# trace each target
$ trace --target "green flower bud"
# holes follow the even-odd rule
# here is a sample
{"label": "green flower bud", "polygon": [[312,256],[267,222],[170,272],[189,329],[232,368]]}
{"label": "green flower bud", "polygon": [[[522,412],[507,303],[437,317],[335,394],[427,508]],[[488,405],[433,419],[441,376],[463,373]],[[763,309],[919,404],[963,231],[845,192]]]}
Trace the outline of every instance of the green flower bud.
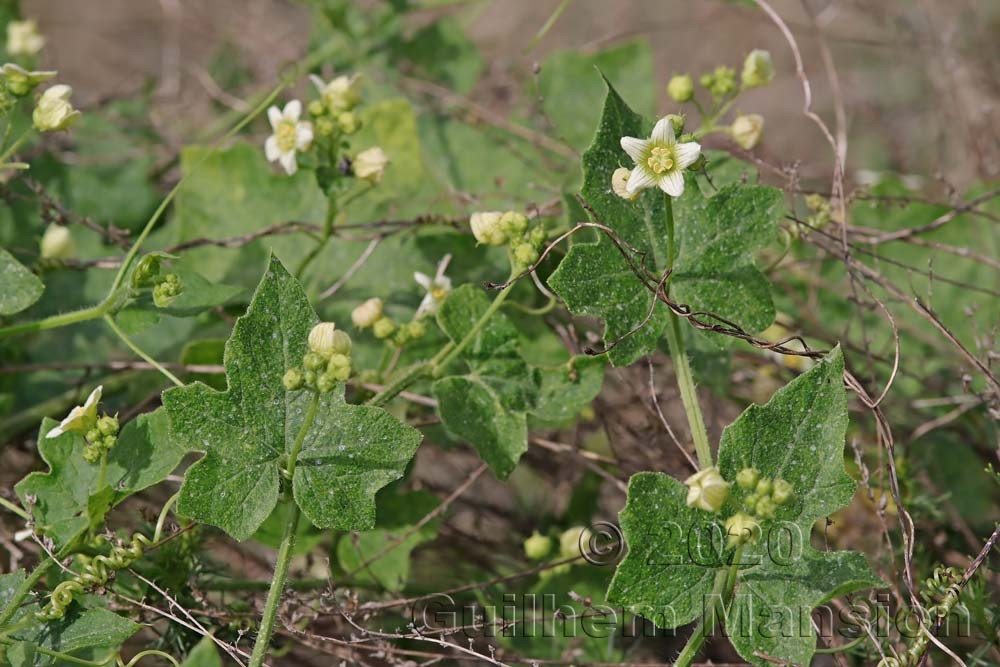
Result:
{"label": "green flower bud", "polygon": [[380,339],[384,339],[392,335],[396,328],[395,323],[390,319],[383,316],[374,323],[373,328],[373,332],[376,337]]}
{"label": "green flower bud", "polygon": [[307,109],[310,115],[317,117],[322,116],[325,112],[325,108],[323,102],[319,100],[313,100],[307,105]]}
{"label": "green flower bud", "polygon": [[575,526],[566,530],[561,534],[559,539],[560,553],[560,558],[571,558],[583,555],[588,548],[592,540],[592,534],[590,530],[581,526]]}
{"label": "green flower bud", "polygon": [[84,447],[82,455],[85,461],[90,464],[96,464],[100,460],[102,452],[100,447],[93,445],[89,445]]}
{"label": "green flower bud", "polygon": [[514,211],[507,211],[500,216],[499,224],[501,228],[508,236],[513,237],[523,235],[528,227],[528,220],[526,216],[521,213]]}
{"label": "green flower bud", "polygon": [[315,387],[317,379],[317,373],[313,370],[307,370],[303,373],[304,381],[304,385],[311,387]]}
{"label": "green flower bud", "polygon": [[420,338],[426,334],[426,325],[423,321],[415,320],[406,325],[408,336],[412,339]]}
{"label": "green flower bud", "polygon": [[759,479],[759,471],[755,468],[744,468],[737,473],[736,477],[736,481],[739,486],[744,489],[751,489],[755,487]]}
{"label": "green flower bud", "polygon": [[684,103],[689,101],[693,98],[694,88],[694,84],[690,75],[685,74],[673,76],[669,82],[667,88],[668,95],[675,101],[679,103]]}
{"label": "green flower bud", "polygon": [[539,248],[543,245],[546,239],[546,234],[545,229],[541,226],[536,226],[528,233],[528,240],[534,247]]}
{"label": "green flower bud", "polygon": [[761,478],[758,482],[755,489],[757,494],[763,496],[770,495],[773,487],[773,484],[771,480],[767,478]]}
{"label": "green flower bud", "polygon": [[732,547],[740,544],[755,543],[760,533],[760,526],[756,519],[744,513],[741,512],[734,515],[725,521],[725,526],[728,538],[728,546]]}
{"label": "green flower bud", "polygon": [[720,64],[713,72],[702,75],[699,82],[716,98],[721,98],[735,91],[736,87],[736,78],[735,70]]}
{"label": "green flower bud", "polygon": [[101,445],[106,451],[112,449],[117,443],[117,439],[115,435],[107,435],[103,437]]}
{"label": "green flower bud", "polygon": [[763,496],[757,502],[755,508],[756,513],[760,518],[767,519],[773,519],[777,506],[770,496]]}
{"label": "green flower bud", "polygon": [[523,545],[525,554],[529,559],[538,561],[544,559],[551,552],[552,544],[551,538],[540,534],[538,531],[534,531],[532,535],[524,541]]}
{"label": "green flower bud", "polygon": [[98,428],[95,427],[87,431],[84,436],[86,441],[90,443],[96,443],[100,442],[103,437],[103,435]]}
{"label": "green flower bud", "polygon": [[325,375],[330,377],[337,382],[344,382],[350,377],[352,368],[348,362],[348,365],[335,368],[328,369]]}
{"label": "green flower bud", "polygon": [[351,364],[351,361],[349,357],[340,353],[332,354],[327,366],[327,372],[333,372],[339,369],[346,368],[350,368]]}
{"label": "green flower bud", "polygon": [[283,376],[283,385],[286,391],[295,391],[301,388],[304,381],[304,377],[302,371],[297,368],[289,368]]}
{"label": "green flower bud", "polygon": [[511,247],[511,252],[513,260],[513,264],[517,267],[524,268],[531,266],[537,261],[539,254],[538,250],[531,243],[521,242]]}
{"label": "green flower bud", "polygon": [[326,360],[321,356],[315,352],[309,351],[303,357],[303,366],[308,371],[316,371],[322,369],[326,364]]}
{"label": "green flower bud", "polygon": [[326,117],[321,117],[316,120],[315,125],[316,132],[318,136],[327,137],[333,135],[337,128],[333,121]]}
{"label": "green flower bud", "polygon": [[107,436],[116,435],[119,430],[119,422],[116,416],[104,415],[97,421],[97,428],[103,436]]}
{"label": "green flower bud", "polygon": [[316,385],[317,389],[320,393],[327,393],[335,387],[338,380],[328,373],[324,373],[318,377]]}
{"label": "green flower bud", "polygon": [[761,496],[755,493],[751,493],[744,498],[744,506],[750,511],[755,511],[756,505]]}
{"label": "green flower bud", "polygon": [[767,50],[755,49],[745,58],[741,77],[744,88],[749,88],[763,86],[768,84],[773,80],[774,72],[771,56]]}
{"label": "green flower bud", "polygon": [[28,71],[16,64],[6,63],[0,69],[0,78],[4,83],[7,89],[12,95],[20,97],[26,96],[31,92],[41,83],[55,77],[58,72],[52,71]]}
{"label": "green flower bud", "polygon": [[337,330],[333,332],[332,353],[334,355],[350,355],[352,348],[352,341],[350,335],[346,332],[342,330]]}
{"label": "green flower bud", "polygon": [[358,131],[361,127],[361,122],[359,117],[353,112],[341,112],[337,117],[337,123],[344,134],[352,134]]}
{"label": "green flower bud", "polygon": [[778,505],[783,505],[790,501],[794,495],[794,489],[790,483],[782,479],[776,479],[773,484],[772,497],[773,501]]}
{"label": "green flower bud", "polygon": [[147,254],[140,260],[132,274],[131,279],[131,283],[133,287],[138,288],[148,287],[154,284],[160,272],[161,266],[161,259],[158,255],[152,254]]}
{"label": "green flower bud", "polygon": [[729,494],[730,484],[723,479],[717,467],[712,466],[703,469],[686,479],[684,483],[689,488],[686,503],[689,507],[694,507],[709,512],[717,512],[725,502]]}

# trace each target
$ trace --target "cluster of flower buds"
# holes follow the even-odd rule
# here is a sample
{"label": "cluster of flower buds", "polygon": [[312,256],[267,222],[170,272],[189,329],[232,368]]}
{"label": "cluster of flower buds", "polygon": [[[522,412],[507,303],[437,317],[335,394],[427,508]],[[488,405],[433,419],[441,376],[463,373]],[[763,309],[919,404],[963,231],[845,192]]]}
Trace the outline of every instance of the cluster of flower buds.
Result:
{"label": "cluster of flower buds", "polygon": [[773,519],[777,508],[791,501],[794,495],[794,489],[790,483],[780,478],[771,479],[762,477],[756,468],[744,468],[737,473],[736,482],[739,487],[749,493],[743,498],[743,504],[746,509],[760,519]]}
{"label": "cluster of flower buds", "polygon": [[514,211],[500,212],[496,211],[474,212],[470,218],[470,225],[474,236],[479,244],[498,246],[508,245],[512,264],[515,269],[524,269],[537,262],[545,237],[544,228],[539,225],[531,226],[528,219],[524,214]]}
{"label": "cluster of flower buds", "polygon": [[95,464],[116,445],[119,428],[118,417],[105,414],[98,418],[98,408],[102,394],[102,386],[98,386],[90,394],[82,406],[75,406],[60,423],[46,434],[46,438],[56,438],[68,432],[82,434],[87,444],[83,451],[83,457],[88,463]]}
{"label": "cluster of flower buds", "polygon": [[343,75],[338,76],[328,82],[323,81],[319,76],[311,75],[310,78],[319,93],[319,98],[309,103],[307,109],[314,122],[317,135],[323,137],[330,137],[336,135],[350,135],[356,133],[361,127],[361,120],[355,109],[361,102],[359,74],[349,76]]}
{"label": "cluster of flower buds", "polygon": [[736,77],[736,73],[734,69],[723,65],[719,65],[712,71],[701,75],[699,82],[703,87],[707,89],[714,99],[721,99],[737,91]]}
{"label": "cluster of flower buds", "polygon": [[384,313],[382,300],[378,298],[371,298],[354,308],[351,314],[352,323],[359,329],[366,329],[371,328],[376,338],[388,341],[398,346],[402,346],[412,341],[423,337],[426,333],[426,324],[418,318],[406,324],[399,324]]}
{"label": "cluster of flower buds", "polygon": [[174,273],[161,274],[161,260],[162,254],[151,253],[141,259],[132,273],[130,281],[133,289],[138,290],[151,289],[154,305],[159,308],[167,308],[183,291],[183,284],[179,276]]}
{"label": "cluster of flower buds", "polygon": [[321,322],[313,327],[308,336],[308,351],[303,355],[302,366],[288,369],[282,379],[286,391],[294,391],[305,387],[320,393],[327,393],[350,377],[352,369],[351,360],[352,342],[350,336],[345,332],[336,328],[333,322]]}

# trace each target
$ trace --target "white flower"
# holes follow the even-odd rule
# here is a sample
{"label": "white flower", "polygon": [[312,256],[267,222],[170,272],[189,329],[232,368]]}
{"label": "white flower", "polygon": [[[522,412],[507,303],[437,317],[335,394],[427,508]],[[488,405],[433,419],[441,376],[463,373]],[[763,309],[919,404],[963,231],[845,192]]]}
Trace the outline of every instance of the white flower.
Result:
{"label": "white flower", "polygon": [[6,50],[9,55],[35,55],[42,49],[45,43],[45,39],[38,31],[36,20],[24,20],[22,21],[11,21],[7,26],[7,41]]}
{"label": "white flower", "polygon": [[0,69],[0,76],[4,81],[8,90],[14,95],[20,96],[27,95],[40,83],[51,79],[58,74],[54,71],[29,71],[14,63],[6,63]]}
{"label": "white flower", "polygon": [[268,161],[279,161],[287,174],[292,176],[297,170],[296,152],[307,150],[313,139],[313,130],[311,122],[299,120],[303,109],[299,100],[290,100],[281,111],[277,106],[271,106],[268,110],[268,117],[274,133],[265,141],[265,153]]}
{"label": "white flower", "polygon": [[684,180],[683,171],[698,159],[700,152],[700,145],[695,142],[676,143],[671,118],[664,117],[657,122],[649,139],[626,137],[621,138],[621,146],[635,163],[627,181],[626,190],[628,194],[633,194],[650,187],[656,186],[672,197],[680,197],[684,190]]}
{"label": "white flower", "polygon": [[62,225],[50,224],[46,229],[42,237],[40,244],[40,254],[43,259],[71,259],[75,253],[76,247],[72,234],[68,227]]}
{"label": "white flower", "polygon": [[315,75],[310,75],[310,79],[316,87],[325,106],[332,111],[348,111],[356,106],[360,102],[359,83],[359,75],[355,74],[351,76],[342,75],[334,78],[329,82],[325,82],[319,77]]}
{"label": "white flower", "polygon": [[439,262],[436,273],[433,278],[421,272],[414,272],[414,278],[419,285],[425,289],[426,293],[415,314],[416,320],[428,315],[437,314],[441,304],[450,292],[452,288],[451,280],[444,275],[452,256],[448,254]]}
{"label": "white flower", "polygon": [[65,130],[72,126],[81,115],[79,111],[75,110],[69,100],[72,93],[72,88],[64,84],[58,84],[46,89],[39,99],[33,113],[33,123],[36,129],[43,132]]}
{"label": "white flower", "polygon": [[67,432],[85,433],[96,426],[97,418],[97,409],[102,393],[102,386],[98,386],[90,394],[83,405],[74,407],[58,426],[52,429],[47,433],[46,438],[56,438]]}
{"label": "white flower", "polygon": [[373,147],[360,152],[355,158],[352,164],[352,169],[355,176],[361,179],[367,180],[374,185],[380,181],[389,162],[388,158],[384,152],[380,147]]}
{"label": "white flower", "polygon": [[729,494],[730,484],[723,479],[716,466],[703,469],[686,479],[684,483],[689,487],[686,503],[689,507],[694,507],[709,512],[716,512],[721,508]]}
{"label": "white flower", "polygon": [[502,245],[508,241],[508,236],[505,230],[501,224],[501,219],[504,213],[497,211],[473,212],[470,217],[470,226],[474,236],[478,243],[488,245]]}

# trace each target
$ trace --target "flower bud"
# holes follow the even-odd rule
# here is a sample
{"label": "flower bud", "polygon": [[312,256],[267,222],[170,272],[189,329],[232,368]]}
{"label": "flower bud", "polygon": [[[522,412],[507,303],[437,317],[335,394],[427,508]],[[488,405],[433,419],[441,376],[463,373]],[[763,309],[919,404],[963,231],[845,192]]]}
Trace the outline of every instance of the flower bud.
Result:
{"label": "flower bud", "polygon": [[119,430],[119,422],[116,416],[104,415],[97,422],[97,428],[103,436],[112,436],[117,434]]}
{"label": "flower bud", "polygon": [[328,373],[324,373],[318,377],[316,383],[317,390],[321,393],[327,393],[334,389],[338,381],[335,377]]}
{"label": "flower bud", "polygon": [[674,132],[675,138],[680,138],[683,133],[686,120],[685,115],[675,114],[668,114],[664,117],[671,121],[671,126]]}
{"label": "flower bud", "polygon": [[768,84],[773,80],[774,72],[771,56],[767,50],[755,49],[749,53],[744,62],[741,79],[744,87],[749,88],[763,86]]}
{"label": "flower bud", "polygon": [[85,461],[91,465],[98,463],[101,457],[102,449],[98,446],[92,445],[88,445],[84,447],[82,454]]}
{"label": "flower bud", "polygon": [[479,244],[498,246],[504,244],[508,241],[508,236],[501,224],[501,220],[504,214],[497,211],[488,211],[484,212],[474,212],[470,217],[470,225],[474,236]]}
{"label": "flower bud", "polygon": [[304,382],[303,372],[297,368],[289,368],[283,376],[283,385],[286,391],[295,391],[301,388]]}
{"label": "flower bud", "polygon": [[[315,371],[324,368],[326,364],[326,360],[317,353],[310,351],[303,356],[303,365],[306,371]],[[307,382],[310,382],[307,375]]]}
{"label": "flower bud", "polygon": [[725,521],[725,526],[728,537],[728,546],[733,546],[749,542],[752,543],[756,541],[760,533],[760,527],[758,522],[753,517],[741,512],[734,515]]}
{"label": "flower bud", "polygon": [[502,230],[506,232],[509,237],[522,236],[528,227],[528,220],[526,216],[521,213],[514,211],[508,211],[502,214],[499,223]]}
{"label": "flower bud", "polygon": [[377,184],[381,179],[389,162],[387,157],[383,150],[379,147],[373,147],[359,153],[355,158],[352,164],[352,168],[355,176],[361,179],[366,180],[373,184]]}
{"label": "flower bud", "polygon": [[758,517],[764,519],[773,519],[777,506],[771,496],[765,496],[760,498],[759,498],[755,506],[755,511]]}
{"label": "flower bud", "polygon": [[307,110],[310,115],[317,117],[323,115],[325,112],[325,107],[322,101],[318,100],[312,100],[307,106]]}
{"label": "flower bud", "polygon": [[739,486],[744,489],[753,489],[756,485],[759,479],[759,471],[755,468],[744,468],[737,473],[736,477],[736,481]]}
{"label": "flower bud", "polygon": [[611,182],[612,191],[619,197],[628,201],[635,201],[642,192],[637,190],[633,193],[629,193],[627,189],[627,182],[632,170],[624,167],[619,167],[612,173]]}
{"label": "flower bud", "polygon": [[673,100],[679,103],[684,103],[689,101],[693,98],[694,88],[694,84],[690,75],[685,74],[683,75],[676,75],[672,77],[667,86],[667,93]]}
{"label": "flower bud", "polygon": [[390,319],[383,316],[373,324],[373,332],[376,337],[380,339],[386,338],[392,335],[396,328],[395,323]]}
{"label": "flower bud", "polygon": [[21,21],[10,21],[7,25],[7,39],[6,50],[8,54],[14,56],[21,55],[32,56],[41,51],[45,43],[45,38],[40,34],[35,20],[25,20]]}
{"label": "flower bud", "polygon": [[4,81],[6,88],[12,95],[20,97],[27,95],[41,83],[55,77],[58,72],[52,71],[28,71],[16,64],[6,63],[0,69],[0,78]]}
{"label": "flower bud", "polygon": [[790,501],[794,495],[794,489],[790,483],[782,479],[776,479],[774,482],[771,496],[774,502],[778,505],[783,505]]}
{"label": "flower bud", "polygon": [[308,336],[308,344],[310,350],[321,358],[325,360],[329,359],[332,354],[339,351],[336,347],[338,347],[336,332],[336,325],[331,322],[320,322],[312,328]]}
{"label": "flower bud", "polygon": [[166,308],[180,295],[183,289],[179,276],[172,273],[164,276],[163,280],[154,287],[152,294],[154,305],[160,308]]}
{"label": "flower bud", "polygon": [[574,526],[564,531],[560,536],[559,541],[561,558],[571,558],[581,556],[587,552],[593,536],[590,530],[581,526]]}
{"label": "flower bud", "polygon": [[336,127],[333,121],[326,117],[321,117],[316,120],[315,125],[316,132],[319,136],[328,137],[332,135],[336,129]]}
{"label": "flower bud", "polygon": [[357,327],[363,329],[373,326],[383,316],[383,303],[381,299],[377,298],[371,298],[354,308],[351,314],[352,323]]}
{"label": "flower bud", "polygon": [[703,469],[691,476],[684,482],[689,488],[686,503],[689,507],[693,507],[710,512],[717,512],[723,505],[729,494],[730,484],[723,479],[717,468],[713,466]]}
{"label": "flower bud", "polygon": [[84,439],[89,443],[97,444],[102,440],[103,436],[98,428],[94,427],[89,430],[84,434]]}
{"label": "flower bud", "polygon": [[538,561],[543,559],[550,553],[552,546],[552,541],[549,537],[542,535],[537,531],[534,531],[532,535],[524,541],[523,545],[525,554],[529,559]]}
{"label": "flower bud", "polygon": [[420,320],[414,320],[406,325],[407,334],[410,339],[416,339],[426,335],[426,324]]}
{"label": "flower bud", "polygon": [[342,112],[337,117],[337,123],[344,134],[352,134],[358,131],[361,127],[361,122],[358,116],[353,112]]}
{"label": "flower bud", "polygon": [[342,368],[350,368],[351,364],[350,358],[346,355],[342,353],[333,353],[330,358],[327,365],[327,371],[332,372]]}
{"label": "flower bud", "polygon": [[512,247],[511,252],[514,262],[514,266],[522,268],[526,268],[532,265],[537,261],[539,254],[537,249],[529,243],[522,242]]}
{"label": "flower bud", "polygon": [[760,478],[755,488],[756,493],[761,496],[771,495],[770,494],[773,488],[773,484],[771,480],[767,478]]}
{"label": "flower bud", "polygon": [[69,100],[72,93],[72,87],[62,84],[57,84],[46,90],[39,99],[33,113],[33,123],[36,129],[43,132],[65,130],[72,126],[81,115],[79,111],[75,110]]}
{"label": "flower bud", "polygon": [[144,256],[138,263],[131,277],[131,283],[134,288],[139,288],[148,287],[154,283],[160,272],[161,259],[160,256],[151,253]]}
{"label": "flower bud", "polygon": [[713,72],[707,73],[700,77],[700,81],[701,85],[708,89],[714,98],[721,98],[734,91],[736,87],[735,70],[724,65],[720,65],[715,68]]}
{"label": "flower bud", "polygon": [[359,75],[348,76],[340,75],[329,82],[325,82],[317,76],[313,75],[310,78],[318,90],[324,105],[332,111],[338,112],[352,109],[361,101]]}
{"label": "flower bud", "polygon": [[51,224],[43,234],[40,245],[40,254],[43,259],[69,259],[74,256],[76,249],[75,244],[70,231],[67,227],[61,225]]}
{"label": "flower bud", "polygon": [[730,128],[730,133],[733,139],[738,145],[746,150],[754,148],[759,142],[762,136],[764,125],[764,118],[758,114],[739,115],[733,122]]}

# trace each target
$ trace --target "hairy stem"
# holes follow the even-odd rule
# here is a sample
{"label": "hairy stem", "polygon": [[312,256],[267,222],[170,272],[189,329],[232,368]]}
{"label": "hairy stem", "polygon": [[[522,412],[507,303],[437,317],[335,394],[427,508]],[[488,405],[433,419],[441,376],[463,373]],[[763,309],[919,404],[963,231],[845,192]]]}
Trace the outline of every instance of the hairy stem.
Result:
{"label": "hairy stem", "polygon": [[91,307],[67,313],[51,316],[38,320],[14,324],[0,329],[0,338],[24,333],[47,330],[81,322],[101,318],[109,312],[112,300],[108,299],[101,303]]}
{"label": "hairy stem", "polygon": [[[683,405],[696,450],[699,466],[705,468],[713,466],[713,459],[704,420],[698,400],[695,383],[686,350],[678,316],[671,310],[669,314],[669,320],[666,332],[670,354],[672,359]],[[665,194],[667,245],[667,258],[668,266],[672,267],[675,260],[674,223],[671,197]]]}
{"label": "hairy stem", "polygon": [[121,330],[111,315],[105,315],[104,320],[116,335],[136,354],[145,361],[151,365],[177,386],[184,386],[184,383],[144,351]]}
{"label": "hairy stem", "polygon": [[719,615],[729,604],[732,598],[736,580],[736,576],[742,553],[742,545],[735,550],[732,562],[728,569],[718,569],[705,613],[674,663],[674,667],[689,667],[696,657],[706,639],[712,635],[719,620]]}
{"label": "hairy stem", "polygon": [[[293,497],[290,481],[285,488],[285,501],[291,504],[291,515],[287,521],[277,556],[274,573],[266,601],[257,637],[248,667],[261,667],[267,655],[279,605],[285,586],[300,515],[300,510]],[[318,393],[314,393],[309,408],[291,449],[287,466],[288,477],[291,478],[294,473],[297,457],[305,438],[315,418],[319,399]]]}

